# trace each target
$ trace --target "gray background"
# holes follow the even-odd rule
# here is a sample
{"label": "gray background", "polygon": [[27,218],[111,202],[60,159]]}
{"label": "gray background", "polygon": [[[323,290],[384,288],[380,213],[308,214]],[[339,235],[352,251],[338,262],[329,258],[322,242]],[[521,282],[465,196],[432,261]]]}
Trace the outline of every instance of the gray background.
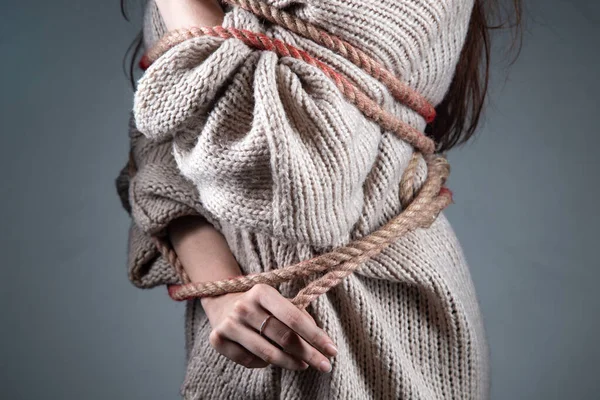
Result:
{"label": "gray background", "polygon": [[[127,115],[132,105],[132,93],[121,69],[121,58],[139,26],[122,20],[117,1],[61,1],[3,2],[0,13],[0,108],[2,195],[0,199],[2,263],[0,398],[11,399],[175,399],[184,374],[183,307],[168,298],[164,289],[141,291],[127,281],[125,264],[128,218],[118,202],[113,181],[127,157]],[[598,114],[600,7],[597,1],[528,1],[527,33],[522,53],[506,80],[505,63],[495,63],[492,101],[477,140],[449,156],[453,169],[450,184],[457,202],[447,212],[465,249],[477,288],[492,350],[493,399],[596,399],[600,360],[597,282],[600,278],[597,238],[600,220],[597,212],[600,133],[596,120]]]}

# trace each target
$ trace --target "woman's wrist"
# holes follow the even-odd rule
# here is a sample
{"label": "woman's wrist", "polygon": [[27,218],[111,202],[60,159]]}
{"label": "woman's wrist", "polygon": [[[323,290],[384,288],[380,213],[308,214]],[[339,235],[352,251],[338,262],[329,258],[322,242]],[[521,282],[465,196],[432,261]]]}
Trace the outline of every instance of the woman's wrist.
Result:
{"label": "woman's wrist", "polygon": [[227,303],[236,297],[240,296],[240,293],[228,293],[218,296],[202,297],[200,300],[202,306],[210,321],[214,321],[215,316],[219,317],[218,316],[222,314],[223,305]]}
{"label": "woman's wrist", "polygon": [[223,235],[203,217],[197,216],[185,216],[172,221],[168,227],[169,238],[176,253],[185,271],[192,282],[204,282],[225,279],[241,275],[241,270]]}

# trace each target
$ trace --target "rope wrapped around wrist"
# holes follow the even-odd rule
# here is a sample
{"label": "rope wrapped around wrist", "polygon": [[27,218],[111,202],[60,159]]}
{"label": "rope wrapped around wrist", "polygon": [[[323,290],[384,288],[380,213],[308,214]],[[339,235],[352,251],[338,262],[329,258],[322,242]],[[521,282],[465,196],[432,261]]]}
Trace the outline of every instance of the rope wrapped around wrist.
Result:
{"label": "rope wrapped around wrist", "polygon": [[[369,118],[385,129],[393,132],[416,149],[402,178],[400,192],[403,211],[377,230],[346,245],[304,261],[267,272],[253,274],[217,281],[195,283],[191,282],[175,252],[167,241],[158,236],[153,236],[154,243],[159,251],[176,270],[183,284],[168,286],[170,297],[179,301],[199,297],[216,296],[228,293],[245,291],[260,283],[273,286],[317,273],[324,273],[298,292],[291,301],[299,308],[305,308],[315,299],[337,285],[369,259],[376,256],[395,241],[408,232],[418,228],[427,228],[452,201],[452,194],[444,185],[450,171],[449,165],[445,158],[434,155],[435,147],[433,140],[384,109],[354,84],[351,79],[305,51],[263,34],[240,29],[217,26],[213,27],[196,27],[168,32],[141,58],[140,65],[144,70],[169,49],[184,41],[195,37],[210,36],[227,39],[236,38],[257,49],[272,51],[282,57],[294,57],[318,68],[334,82],[343,95]],[[434,107],[419,94],[399,80],[379,63],[352,45],[313,25],[259,0],[225,0],[225,2],[238,6],[332,50],[348,59],[385,85],[396,100],[417,112],[429,123],[436,117]],[[427,178],[416,194],[414,177],[420,158],[424,158],[427,165]],[[135,172],[134,160],[130,159],[130,174]]]}

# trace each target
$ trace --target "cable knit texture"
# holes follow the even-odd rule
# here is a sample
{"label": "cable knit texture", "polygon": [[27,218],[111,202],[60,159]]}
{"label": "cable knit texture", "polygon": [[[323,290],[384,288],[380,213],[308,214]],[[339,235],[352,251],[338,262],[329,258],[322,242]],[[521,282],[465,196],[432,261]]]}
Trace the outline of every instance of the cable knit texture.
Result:
{"label": "cable knit texture", "polygon": [[[197,37],[176,45],[153,63],[138,82],[130,128],[132,155],[139,169],[129,179],[124,168],[117,182],[123,205],[133,215],[129,243],[129,277],[137,286],[148,287],[179,282],[176,274],[155,248],[149,235],[162,235],[168,222],[181,215],[203,215],[222,232],[244,273],[261,272],[298,262],[370,233],[401,212],[400,180],[413,152],[412,147],[364,116],[357,108],[346,100],[322,71],[299,60],[252,48],[237,39]],[[339,347],[330,374],[308,370],[296,373],[272,366],[262,369],[247,369],[218,354],[209,344],[210,325],[197,299],[188,301],[186,316],[187,373],[180,391],[186,399],[487,399],[489,390],[488,350],[476,295],[460,246],[443,213],[429,228],[412,231],[365,264],[343,282],[311,304],[308,310]],[[449,87],[466,34],[473,0],[264,0],[339,36],[367,53],[435,105],[442,100]],[[238,7],[227,7],[223,26],[261,32],[303,49],[350,77],[360,89],[401,120],[422,131],[426,123],[420,115],[395,101],[385,86],[349,61],[314,42],[265,21]],[[146,4],[143,45],[148,49],[166,30],[153,0]],[[286,283],[277,287],[285,297],[293,297],[300,283]],[[417,168],[417,189],[427,174],[424,162]]]}

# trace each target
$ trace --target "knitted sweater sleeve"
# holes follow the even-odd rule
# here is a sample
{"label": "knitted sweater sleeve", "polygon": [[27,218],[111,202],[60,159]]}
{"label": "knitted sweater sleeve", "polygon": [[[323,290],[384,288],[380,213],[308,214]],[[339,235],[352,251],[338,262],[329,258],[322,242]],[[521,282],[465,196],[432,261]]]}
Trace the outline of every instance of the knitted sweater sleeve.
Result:
{"label": "knitted sweater sleeve", "polygon": [[[150,141],[171,141],[177,168],[195,185],[202,205],[223,224],[276,238],[286,243],[305,244],[322,248],[343,245],[352,239],[353,232],[368,233],[399,212],[399,182],[414,149],[410,145],[366,116],[340,92],[333,81],[317,68],[295,58],[257,49],[236,38],[202,36],[188,39],[171,48],[150,65],[140,80],[134,100],[134,115],[137,128]],[[473,0],[347,0],[263,0],[268,4],[285,10],[302,20],[327,29],[331,33],[363,50],[434,105],[439,104],[448,90],[466,34]],[[419,114],[395,100],[383,84],[342,56],[281,26],[267,22],[241,7],[228,6],[222,27],[252,31],[280,40],[307,52],[344,74],[381,107],[417,130],[424,130],[426,122]],[[165,33],[158,14],[154,12],[147,29],[155,38]]]}
{"label": "knitted sweater sleeve", "polygon": [[181,283],[180,278],[174,269],[160,253],[151,237],[155,236],[165,241],[166,227],[171,221],[179,217],[192,215],[203,216],[218,227],[218,222],[208,215],[199,201],[197,192],[193,184],[181,175],[173,159],[171,141],[150,141],[137,130],[131,116],[129,126],[130,152],[130,160],[120,172],[116,181],[117,191],[123,206],[131,217],[128,242],[128,275],[133,284],[144,289],[164,284]]}
{"label": "knitted sweater sleeve", "polygon": [[[173,155],[173,140],[168,138],[152,142],[138,131],[132,111],[128,125],[130,152],[129,161],[121,170],[116,180],[116,188],[123,207],[130,216],[127,256],[127,270],[130,281],[136,286],[142,288],[150,288],[162,285],[183,283],[175,269],[159,251],[153,238],[160,240],[167,244],[166,228],[172,220],[185,216],[201,216],[219,229],[221,224],[205,209],[200,201],[195,185],[183,176],[176,165]],[[145,2],[143,26],[143,48],[150,48],[165,31],[165,27],[154,1]]]}

